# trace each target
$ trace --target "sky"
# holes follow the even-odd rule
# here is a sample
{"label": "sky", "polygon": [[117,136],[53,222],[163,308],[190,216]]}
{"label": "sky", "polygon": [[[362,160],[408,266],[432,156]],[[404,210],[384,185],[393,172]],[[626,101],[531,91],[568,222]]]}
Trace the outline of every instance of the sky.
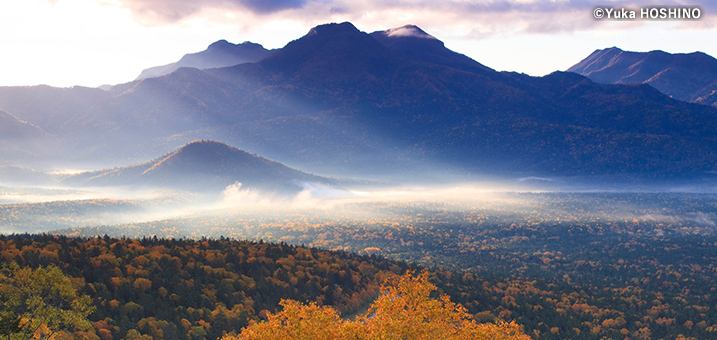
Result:
{"label": "sky", "polygon": [[[413,24],[444,42],[447,47],[498,71],[514,71],[540,76],[559,70],[564,70],[586,57],[595,50],[616,46],[624,50],[639,51],[661,50],[672,53],[701,51],[717,57],[717,2],[706,0],[600,0],[453,0],[447,1],[425,0],[236,0],[0,0],[0,86],[21,86],[45,84],[58,87],[83,86],[93,87],[132,81],[146,68],[175,62],[185,54],[201,51],[213,42],[222,39],[235,43],[249,41],[261,44],[267,48],[278,48],[304,35],[314,26],[326,23],[350,21],[361,31],[370,32]],[[700,20],[683,20],[595,18],[595,8],[635,10],[639,18],[641,9],[656,6],[684,6],[699,8]]]}

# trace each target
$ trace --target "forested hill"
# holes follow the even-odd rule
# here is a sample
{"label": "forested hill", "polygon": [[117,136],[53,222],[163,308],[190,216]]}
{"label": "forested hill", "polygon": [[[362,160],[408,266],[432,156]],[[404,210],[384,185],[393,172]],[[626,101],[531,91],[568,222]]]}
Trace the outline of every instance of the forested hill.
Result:
{"label": "forested hill", "polygon": [[68,177],[63,180],[64,184],[87,186],[123,186],[136,187],[147,186],[199,192],[223,191],[226,187],[240,182],[242,188],[251,188],[269,191],[295,194],[303,189],[302,183],[319,183],[323,185],[337,185],[337,181],[292,169],[282,164],[244,151],[217,141],[205,140],[196,140],[172,152],[151,161],[113,169],[83,172]]}
{"label": "forested hill", "polygon": [[[623,224],[576,224],[560,225],[544,222],[516,225],[485,224],[491,242],[476,242],[466,235],[481,233],[475,226],[443,226],[433,223],[431,229],[413,228],[359,231],[353,237],[366,239],[379,238],[402,244],[401,252],[411,253],[410,246],[422,241],[431,244],[419,252],[423,263],[434,263],[443,267],[460,264],[483,270],[451,271],[434,267],[427,272],[431,283],[438,287],[438,294],[447,294],[451,301],[461,303],[480,324],[498,320],[515,321],[534,339],[675,339],[684,336],[690,339],[711,339],[717,332],[717,312],[714,295],[715,236],[665,236],[628,238],[628,221]],[[370,256],[280,244],[219,239],[120,239],[107,237],[75,238],[60,236],[0,236],[0,269],[13,260],[23,267],[58,266],[82,295],[89,296],[95,311],[88,316],[92,326],[85,331],[72,334],[72,339],[217,339],[225,333],[234,334],[255,320],[280,309],[279,300],[288,299],[330,306],[345,317],[362,314],[377,296],[384,279],[419,269],[417,265]],[[450,234],[460,235],[463,244],[451,249],[444,241]],[[6,277],[4,269],[0,274],[0,297],[5,298]],[[330,238],[337,232],[316,228]],[[649,225],[635,222],[635,228],[652,229]],[[364,248],[359,253],[380,251],[376,248]],[[453,257],[443,256],[436,248],[440,248]],[[0,312],[0,322],[7,321]]]}
{"label": "forested hill", "polygon": [[227,333],[237,332],[268,311],[275,312],[282,298],[333,306],[342,313],[356,313],[378,295],[380,286],[386,278],[416,267],[402,262],[389,261],[382,258],[278,244],[259,243],[224,239],[215,240],[115,239],[110,237],[86,239],[46,236],[17,236],[7,237],[0,235],[0,265],[14,261],[23,266],[33,267],[55,265],[71,278],[79,293],[91,296],[96,310],[89,318],[94,327],[85,332],[75,332],[73,338],[102,339],[216,339]]}

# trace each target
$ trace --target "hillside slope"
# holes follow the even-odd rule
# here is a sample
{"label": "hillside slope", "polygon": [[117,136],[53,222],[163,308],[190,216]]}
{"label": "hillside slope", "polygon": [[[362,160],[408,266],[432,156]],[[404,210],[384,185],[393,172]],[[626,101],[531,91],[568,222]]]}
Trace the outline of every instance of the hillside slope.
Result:
{"label": "hillside slope", "polygon": [[282,192],[295,192],[301,190],[302,183],[311,182],[327,184],[336,184],[333,180],[305,173],[288,167],[279,163],[241,150],[216,141],[201,140],[190,143],[169,154],[148,162],[109,170],[91,171],[70,176],[62,182],[66,184],[79,184],[87,186],[143,186],[200,191],[213,191],[222,190],[232,184],[241,183],[242,188],[254,188]]}

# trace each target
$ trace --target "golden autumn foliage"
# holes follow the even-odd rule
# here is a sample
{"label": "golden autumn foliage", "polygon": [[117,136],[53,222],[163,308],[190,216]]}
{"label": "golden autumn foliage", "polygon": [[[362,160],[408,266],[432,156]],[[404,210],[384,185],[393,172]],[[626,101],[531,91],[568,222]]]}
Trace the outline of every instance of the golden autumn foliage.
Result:
{"label": "golden autumn foliage", "polygon": [[429,281],[427,272],[414,277],[410,271],[401,277],[389,280],[381,287],[381,294],[369,308],[365,316],[359,317],[353,321],[341,319],[338,313],[332,307],[320,307],[313,303],[307,305],[291,300],[282,300],[283,311],[275,314],[269,314],[266,322],[255,323],[244,329],[238,337],[226,336],[223,340],[244,339],[358,339],[473,339],[516,340],[530,339],[515,322],[500,322],[496,324],[481,324],[476,322],[462,305],[450,302],[449,296],[443,295],[436,299],[429,296],[438,288]]}
{"label": "golden autumn foliage", "polygon": [[69,338],[69,331],[74,330],[83,331],[92,327],[87,318],[96,309],[90,305],[91,301],[90,297],[85,295],[79,295],[74,287],[70,278],[64,275],[58,267],[52,266],[35,268],[21,267],[15,262],[0,266],[0,334],[2,338],[10,340],[23,339],[50,339]]}

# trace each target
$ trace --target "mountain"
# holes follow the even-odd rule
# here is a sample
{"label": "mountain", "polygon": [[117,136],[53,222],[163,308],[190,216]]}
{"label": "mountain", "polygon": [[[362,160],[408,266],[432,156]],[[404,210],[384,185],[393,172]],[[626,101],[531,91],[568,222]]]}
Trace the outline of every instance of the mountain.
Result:
{"label": "mountain", "polygon": [[246,42],[239,44],[234,44],[230,43],[225,40],[220,40],[210,45],[206,50],[199,52],[185,55],[177,62],[161,66],[154,67],[143,70],[136,80],[157,77],[172,73],[182,67],[189,67],[203,69],[225,67],[243,63],[254,62],[261,60],[272,54],[274,52],[266,49],[261,45],[250,42]]}
{"label": "mountain", "polygon": [[67,125],[68,121],[82,112],[92,110],[100,103],[111,99],[111,94],[100,89],[77,86],[69,88],[56,88],[45,85],[37,86],[7,87],[0,87],[0,108],[10,112],[19,119],[33,124],[51,134],[61,134],[69,128],[76,128]]}
{"label": "mountain", "polygon": [[86,186],[142,186],[199,191],[220,191],[229,186],[238,182],[242,184],[241,188],[254,188],[282,192],[297,192],[302,189],[302,184],[308,182],[334,185],[336,181],[295,170],[279,163],[241,150],[216,141],[201,140],[192,142],[169,154],[148,162],[109,170],[94,171],[77,174],[64,179],[64,184],[80,184]]}
{"label": "mountain", "polygon": [[614,47],[601,50],[597,50],[580,62],[568,69],[569,72],[574,72],[585,76],[598,83],[615,84],[640,83],[647,84],[676,99],[708,105],[717,106],[717,59],[702,52],[697,52],[686,54],[672,54],[661,51],[639,52],[624,51],[618,48]]}
{"label": "mountain", "polygon": [[382,44],[401,55],[401,56],[410,60],[446,66],[462,70],[478,73],[491,75],[495,74],[495,71],[462,54],[457,53],[445,47],[443,42],[414,25],[407,25],[400,27],[371,33],[370,35]]}
{"label": "mountain", "polygon": [[[21,120],[12,114],[0,109],[0,160],[4,159],[8,163],[17,163],[18,160],[36,158],[45,156],[55,150],[52,144],[53,138],[49,134],[39,127],[26,121]],[[3,180],[2,171],[0,171],[0,180]]]}
{"label": "mountain", "polygon": [[21,120],[9,113],[2,110],[0,110],[0,135],[3,140],[24,140],[44,137],[48,134],[40,128],[30,123]]}
{"label": "mountain", "polygon": [[674,101],[647,86],[596,84],[583,77],[567,73],[556,73],[540,78],[511,73],[499,73],[486,68],[473,72],[436,62],[410,60],[348,23],[320,25],[256,65],[240,65],[230,69],[208,70],[211,75],[253,82],[259,88],[274,90],[261,93],[272,103],[291,102],[293,110],[309,107],[311,111],[330,112],[332,118],[341,117],[354,129],[368,135],[378,135],[388,145],[404,151],[409,159],[419,158],[426,164],[448,164],[482,172],[544,173],[551,174],[682,173],[714,168],[715,135],[709,126],[716,127],[715,110]]}
{"label": "mountain", "polygon": [[0,166],[0,184],[5,185],[16,185],[33,186],[54,184],[55,180],[55,177],[49,174],[31,169],[17,166],[6,165],[4,166]]}
{"label": "mountain", "polygon": [[12,112],[20,118],[34,123],[39,108],[64,119],[51,132],[63,138],[64,157],[128,164],[173,150],[195,139],[216,139],[311,172],[343,176],[411,178],[429,171],[443,178],[450,173],[488,173],[522,177],[533,175],[594,175],[677,176],[702,174],[717,170],[717,109],[675,100],[644,84],[600,84],[572,72],[558,72],[542,77],[495,71],[446,48],[443,43],[413,25],[368,34],[347,23],[320,25],[258,62],[211,69],[182,68],[163,77],[149,78],[115,86],[109,91],[80,89],[0,88],[0,107],[12,107]]}

